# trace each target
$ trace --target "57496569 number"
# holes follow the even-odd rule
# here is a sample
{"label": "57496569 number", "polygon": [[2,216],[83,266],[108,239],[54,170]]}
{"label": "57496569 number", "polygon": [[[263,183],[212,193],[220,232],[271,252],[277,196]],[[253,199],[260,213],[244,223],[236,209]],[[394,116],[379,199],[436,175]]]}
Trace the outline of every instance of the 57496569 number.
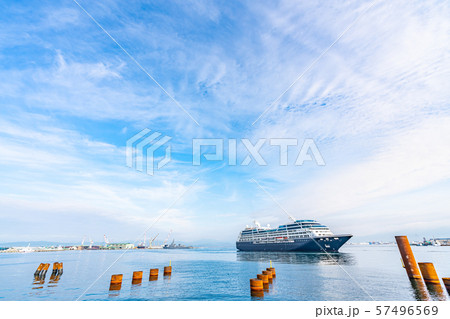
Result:
{"label": "57496569 number", "polygon": [[416,315],[416,316],[420,315],[433,316],[437,315],[439,310],[437,306],[420,306],[422,305],[414,306],[391,306],[385,305],[387,306],[376,306],[376,316],[391,315],[397,315],[401,316],[408,315]]}

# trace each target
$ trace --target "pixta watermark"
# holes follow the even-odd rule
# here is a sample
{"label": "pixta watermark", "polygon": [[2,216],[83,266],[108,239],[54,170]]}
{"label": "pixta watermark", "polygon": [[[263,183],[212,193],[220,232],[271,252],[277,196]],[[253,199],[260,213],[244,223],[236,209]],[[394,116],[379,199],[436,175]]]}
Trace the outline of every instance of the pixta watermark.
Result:
{"label": "pixta watermark", "polygon": [[[154,174],[155,165],[158,170],[169,163],[171,160],[171,145],[166,145],[171,139],[171,137],[166,136],[161,133],[154,131],[153,133],[150,129],[146,128],[128,139],[126,145],[126,165],[139,171],[144,172],[150,175]],[[165,155],[161,158],[155,157],[155,152],[162,147],[165,147]]]}
{"label": "pixta watermark", "polygon": [[[255,164],[259,166],[267,166],[268,162],[265,158],[278,158],[277,165],[284,166],[292,165],[297,166],[301,166],[306,162],[312,162],[319,166],[324,166],[325,162],[322,155],[313,139],[306,139],[300,140],[296,138],[261,138],[254,142],[247,138],[235,139],[211,138],[194,138],[192,141],[192,148],[188,151],[192,156],[192,166],[199,166],[206,162],[223,162],[230,166],[247,166],[253,162]],[[171,161],[171,145],[168,143],[172,138],[161,133],[148,129],[144,129],[126,141],[126,158],[127,166],[148,174],[153,175],[155,169],[160,169]],[[163,156],[155,156],[156,152],[161,153],[162,149]],[[290,158],[294,156],[295,160]]]}

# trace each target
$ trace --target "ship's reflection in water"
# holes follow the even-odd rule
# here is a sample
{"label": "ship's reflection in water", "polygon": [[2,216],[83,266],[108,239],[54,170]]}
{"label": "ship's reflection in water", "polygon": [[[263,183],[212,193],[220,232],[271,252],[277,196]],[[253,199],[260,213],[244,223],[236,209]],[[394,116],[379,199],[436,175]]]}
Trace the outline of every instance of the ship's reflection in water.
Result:
{"label": "ship's reflection in water", "polygon": [[254,252],[238,251],[236,255],[237,257],[237,261],[266,262],[272,261],[277,263],[298,264],[308,264],[337,265],[335,264],[344,265],[353,265],[355,262],[354,255],[347,253],[332,253],[334,254],[319,253],[286,252]]}

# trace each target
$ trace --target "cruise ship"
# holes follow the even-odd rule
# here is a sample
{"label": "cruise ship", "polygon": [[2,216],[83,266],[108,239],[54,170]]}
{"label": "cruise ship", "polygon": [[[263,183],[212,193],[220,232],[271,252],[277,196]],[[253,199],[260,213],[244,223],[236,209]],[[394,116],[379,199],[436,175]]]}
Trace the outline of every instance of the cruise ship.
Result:
{"label": "cruise ship", "polygon": [[328,227],[321,224],[314,220],[297,220],[290,224],[278,226],[278,228],[271,228],[270,225],[263,227],[256,221],[254,227],[247,226],[244,230],[240,232],[239,236],[236,243],[236,248],[240,251],[286,251],[309,252],[338,252],[339,248],[347,242],[353,236],[349,234],[344,234],[336,235],[332,233]]}

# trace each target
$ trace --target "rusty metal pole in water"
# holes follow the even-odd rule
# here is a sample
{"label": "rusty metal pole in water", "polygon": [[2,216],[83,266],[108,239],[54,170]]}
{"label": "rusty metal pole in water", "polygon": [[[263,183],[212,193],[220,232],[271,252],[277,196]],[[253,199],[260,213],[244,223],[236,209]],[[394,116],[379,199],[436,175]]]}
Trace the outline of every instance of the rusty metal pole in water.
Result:
{"label": "rusty metal pole in water", "polygon": [[136,284],[140,284],[142,282],[143,272],[144,271],[137,271],[133,272],[132,280],[132,284],[134,285]]}
{"label": "rusty metal pole in water", "polygon": [[123,276],[122,274],[115,274],[117,275],[112,275],[111,278],[110,285],[110,289],[108,290],[120,290],[121,288]]}
{"label": "rusty metal pole in water", "polygon": [[45,277],[50,265],[51,264],[48,263],[44,264],[44,265],[40,275],[44,277]]}
{"label": "rusty metal pole in water", "polygon": [[434,266],[433,263],[427,262],[420,262],[419,267],[428,290],[430,294],[433,299],[442,300],[446,300],[445,294]]}
{"label": "rusty metal pole in water", "polygon": [[164,269],[163,275],[166,276],[171,276],[172,271],[172,267],[170,266],[165,266]]}
{"label": "rusty metal pole in water", "polygon": [[44,266],[44,263],[40,263],[40,264],[36,270],[34,274],[35,276],[39,276]]}
{"label": "rusty metal pole in water", "polygon": [[433,263],[427,262],[419,262],[419,267],[423,277],[425,283],[435,284],[439,284],[440,286],[440,281],[434,266]]}
{"label": "rusty metal pole in water", "polygon": [[266,271],[262,271],[263,276],[264,275],[268,275],[269,284],[271,284],[273,282],[273,278],[272,273],[271,271],[265,270]]}
{"label": "rusty metal pole in water", "polygon": [[398,248],[400,252],[408,277],[412,279],[421,279],[421,275],[416,261],[407,237],[408,236],[395,236]]}
{"label": "rusty metal pole in water", "polygon": [[254,296],[260,297],[264,296],[264,288],[263,281],[260,279],[254,278],[256,279],[250,279],[250,285],[251,295]]}
{"label": "rusty metal pole in water", "polygon": [[267,271],[271,271],[272,275],[273,278],[277,277],[276,276],[275,268],[274,267],[271,267],[266,269]]}
{"label": "rusty metal pole in water", "polygon": [[53,265],[52,275],[55,276],[58,272],[59,263],[58,262],[54,262]]}
{"label": "rusty metal pole in water", "polygon": [[58,264],[58,275],[62,275],[63,273],[63,264],[64,263],[60,262]]}
{"label": "rusty metal pole in water", "polygon": [[159,269],[157,268],[155,269],[150,269],[149,281],[156,281],[158,278]]}
{"label": "rusty metal pole in water", "polygon": [[268,291],[269,287],[269,280],[268,275],[262,274],[258,274],[257,276],[257,280],[258,279],[262,280],[263,284],[263,289],[267,291]]}

